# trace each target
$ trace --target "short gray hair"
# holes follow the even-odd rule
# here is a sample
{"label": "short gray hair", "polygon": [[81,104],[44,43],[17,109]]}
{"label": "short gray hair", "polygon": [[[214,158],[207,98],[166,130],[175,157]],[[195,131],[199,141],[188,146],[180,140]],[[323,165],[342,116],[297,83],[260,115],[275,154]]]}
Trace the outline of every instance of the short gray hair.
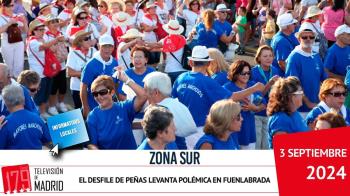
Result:
{"label": "short gray hair", "polygon": [[170,77],[167,74],[159,72],[153,72],[148,74],[147,74],[145,78],[143,79],[144,85],[145,86],[149,89],[151,90],[155,90],[156,89],[160,91],[160,93],[164,95],[165,96],[171,96],[172,88]]}
{"label": "short gray hair", "polygon": [[3,75],[0,75],[2,77],[7,77],[9,74],[9,69],[7,65],[3,63],[0,63],[0,73]]}
{"label": "short gray hair", "polygon": [[13,84],[3,87],[5,88],[2,91],[2,96],[6,106],[9,108],[12,108],[19,105],[24,105],[24,101],[25,99],[23,90],[21,86]]}

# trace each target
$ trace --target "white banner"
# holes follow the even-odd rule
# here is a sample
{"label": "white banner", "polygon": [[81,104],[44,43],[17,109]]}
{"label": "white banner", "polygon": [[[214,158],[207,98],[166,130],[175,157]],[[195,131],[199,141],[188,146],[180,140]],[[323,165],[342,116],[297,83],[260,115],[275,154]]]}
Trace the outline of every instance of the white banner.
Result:
{"label": "white banner", "polygon": [[[0,151],[0,167],[28,164],[30,173],[31,191],[26,192],[25,195],[53,195],[103,195],[107,194],[120,195],[172,195],[176,194],[187,195],[270,195],[278,195],[278,188],[273,151],[245,151],[240,151],[65,151],[58,157],[54,157],[47,151]],[[7,172],[7,175],[3,172],[0,178],[0,192],[4,192],[5,188],[9,190],[18,178],[26,178],[18,174]],[[22,192],[18,186],[15,191]],[[3,186],[4,181],[11,182]]]}

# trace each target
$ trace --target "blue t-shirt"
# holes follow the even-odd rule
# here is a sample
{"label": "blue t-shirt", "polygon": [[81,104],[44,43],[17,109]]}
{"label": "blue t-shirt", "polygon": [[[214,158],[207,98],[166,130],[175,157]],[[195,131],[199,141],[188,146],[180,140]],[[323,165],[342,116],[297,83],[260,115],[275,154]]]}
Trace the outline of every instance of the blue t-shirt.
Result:
{"label": "blue t-shirt", "polygon": [[272,150],[273,146],[272,141],[273,137],[276,132],[282,132],[291,133],[304,132],[309,130],[309,129],[299,112],[295,111],[297,112],[294,112],[290,115],[284,112],[280,112],[276,113],[269,117],[268,124],[268,138],[269,146]]}
{"label": "blue t-shirt", "polygon": [[350,46],[345,46],[345,48],[343,48],[339,47],[335,42],[329,49],[326,57],[324,63],[325,68],[326,68],[331,72],[338,75],[345,76],[346,74],[346,67],[349,66],[350,66]]}
{"label": "blue t-shirt", "polygon": [[[264,71],[261,67],[260,65],[255,65],[251,70],[251,81],[256,82],[254,83],[260,82],[266,85],[271,78],[276,75],[283,77],[276,67],[272,66],[270,66],[270,70],[268,71]],[[256,115],[261,116],[267,116],[266,111],[266,109],[257,113],[256,114]],[[269,91],[264,97],[266,103],[268,102],[269,98]]]}
{"label": "blue t-shirt", "polygon": [[46,125],[38,115],[25,109],[23,109],[10,114],[6,117],[7,123],[0,130],[0,149],[42,149],[43,144],[45,144],[51,141],[51,138],[49,134],[48,128]]}
{"label": "blue t-shirt", "polygon": [[[25,109],[38,115],[40,114],[35,104],[33,99],[30,95],[29,91],[25,86],[21,85],[20,86],[22,87],[24,95],[25,101],[24,105],[24,109]],[[1,115],[8,116],[10,114],[4,102],[4,100],[0,99],[0,117]]]}
{"label": "blue t-shirt", "polygon": [[185,72],[178,77],[173,86],[172,95],[174,98],[178,98],[178,100],[186,106],[187,106],[195,122],[197,127],[204,126],[206,118],[213,103],[219,100],[229,98],[232,94],[221,86],[213,79],[202,74],[197,72]]}
{"label": "blue t-shirt", "polygon": [[230,81],[229,80],[227,77],[227,72],[225,71],[221,71],[216,73],[212,75],[211,74],[211,78],[218,82],[221,86]]}
{"label": "blue t-shirt", "polygon": [[[312,109],[307,115],[305,120],[308,125],[316,120],[318,116],[322,114],[327,112],[322,106],[318,105]],[[346,118],[344,119],[347,125],[350,125],[350,111],[347,107],[346,110],[346,115],[345,113]],[[340,112],[338,113],[344,117],[344,113],[343,115],[342,112]]]}
{"label": "blue t-shirt", "polygon": [[288,36],[283,33],[280,31],[274,35],[272,39],[271,46],[274,52],[274,56],[275,56],[273,63],[273,67],[274,65],[280,73],[281,77],[282,76],[284,75],[284,71],[279,67],[278,62],[279,61],[286,61],[289,55],[298,44],[299,46],[299,43],[293,32],[292,34]]}
{"label": "blue t-shirt", "polygon": [[90,139],[90,143],[96,145],[100,149],[135,149],[137,148],[135,140],[132,131],[132,122],[135,116],[134,104],[134,100],[129,100],[122,102],[117,102],[113,104],[112,108],[103,111],[100,107],[95,107],[89,114],[87,119],[88,131]]}
{"label": "blue t-shirt", "polygon": [[218,44],[218,42],[223,34],[223,30],[219,27],[217,23],[214,23],[212,29],[208,31],[206,29],[204,25],[204,23],[200,22],[196,27],[196,31],[198,35],[197,45],[205,46],[208,48],[217,48]]}
{"label": "blue t-shirt", "polygon": [[[255,121],[254,112],[250,111],[243,111],[242,109],[241,114],[243,118],[242,124],[240,132],[236,133],[238,134],[238,140],[240,145],[248,145],[251,143],[255,143],[256,141],[256,134]],[[239,87],[234,83],[232,82],[227,82],[223,87],[232,92],[242,91],[243,89]],[[251,99],[255,97],[255,96],[259,96],[262,97],[261,93],[257,92],[258,93],[254,93],[251,97]],[[254,85],[254,83],[250,81],[249,81],[247,85],[247,89],[248,88]]]}
{"label": "blue t-shirt", "polygon": [[[143,141],[137,149],[138,150],[155,150],[148,144],[147,139],[147,138],[143,140]],[[176,150],[178,149],[175,142],[172,142],[166,145],[164,150]]]}
{"label": "blue t-shirt", "polygon": [[[117,61],[113,58],[111,64],[107,65],[105,65],[101,62],[95,58],[91,58],[87,63],[82,72],[81,79],[82,83],[86,84],[87,86],[87,94],[88,102],[90,110],[93,110],[98,104],[91,93],[91,85],[96,78],[101,75],[105,75],[112,76],[114,72],[114,68],[118,66],[118,65]],[[117,80],[113,81],[116,82],[116,81]]]}
{"label": "blue t-shirt", "polygon": [[224,22],[218,21],[220,20],[215,20],[214,22],[215,26],[216,26],[221,29],[222,33],[226,35],[227,36],[229,36],[231,34],[232,30],[232,26],[229,22],[225,20]]}
{"label": "blue t-shirt", "polygon": [[199,150],[204,143],[208,143],[212,145],[212,149],[215,150],[239,150],[240,148],[236,136],[236,134],[232,132],[227,141],[222,141],[213,135],[209,134],[206,134],[201,137],[196,144],[194,148],[195,150]]}
{"label": "blue t-shirt", "polygon": [[[314,54],[311,56],[305,56],[299,52],[293,51],[287,60],[286,72],[286,76],[294,76],[298,77],[301,83],[301,86],[303,90],[305,95],[310,101],[314,103],[318,103],[319,101],[318,95],[319,93],[321,83],[328,77],[325,71],[324,66],[320,57],[319,54]],[[299,110],[301,112],[308,112],[311,110],[304,103]]]}

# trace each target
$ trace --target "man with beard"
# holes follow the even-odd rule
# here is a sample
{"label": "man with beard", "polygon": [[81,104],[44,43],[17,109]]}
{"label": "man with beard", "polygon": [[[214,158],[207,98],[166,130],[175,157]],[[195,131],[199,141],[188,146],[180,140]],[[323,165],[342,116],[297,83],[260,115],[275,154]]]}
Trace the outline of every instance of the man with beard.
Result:
{"label": "man with beard", "polygon": [[299,78],[302,87],[304,92],[303,99],[303,105],[299,110],[304,118],[311,109],[316,106],[319,101],[318,95],[322,81],[328,77],[325,71],[323,63],[319,54],[312,53],[312,46],[315,40],[315,32],[311,30],[311,25],[307,23],[301,24],[301,27],[296,35],[300,43],[300,45],[295,48],[287,58],[286,76],[295,76]]}

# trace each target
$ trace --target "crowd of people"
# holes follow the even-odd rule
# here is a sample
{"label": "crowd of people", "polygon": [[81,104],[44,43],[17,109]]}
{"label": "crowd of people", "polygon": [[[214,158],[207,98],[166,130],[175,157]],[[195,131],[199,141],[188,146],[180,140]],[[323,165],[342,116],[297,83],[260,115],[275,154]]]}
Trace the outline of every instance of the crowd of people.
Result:
{"label": "crowd of people", "polygon": [[[34,0],[27,2],[20,0],[1,0],[0,28],[1,38],[1,54],[3,61],[0,65],[0,149],[39,149],[52,144],[46,121],[49,117],[72,110],[65,101],[69,91],[75,109],[81,109],[89,136],[89,142],[75,147],[79,149],[131,149],[148,150],[177,149],[248,150],[273,148],[273,137],[277,135],[348,126],[350,122],[350,97],[347,92],[350,86],[350,0],[240,0],[234,1],[216,0]],[[246,55],[246,46],[251,39],[256,50],[254,65],[238,58],[227,59],[228,52]],[[232,45],[239,46],[232,51]]]}

